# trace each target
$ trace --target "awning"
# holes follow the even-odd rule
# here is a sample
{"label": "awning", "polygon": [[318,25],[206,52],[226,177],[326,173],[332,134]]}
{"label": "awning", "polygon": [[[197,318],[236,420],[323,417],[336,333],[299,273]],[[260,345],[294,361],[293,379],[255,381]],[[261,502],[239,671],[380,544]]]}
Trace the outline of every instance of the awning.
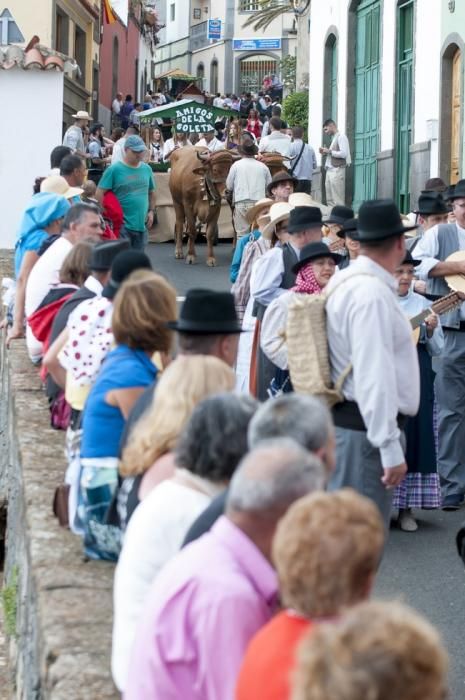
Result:
{"label": "awning", "polygon": [[191,82],[196,81],[199,79],[197,76],[190,75],[185,73],[180,69],[176,68],[177,69],[172,69],[165,72],[155,77],[156,80],[163,79],[167,79],[171,78],[174,79],[187,81]]}

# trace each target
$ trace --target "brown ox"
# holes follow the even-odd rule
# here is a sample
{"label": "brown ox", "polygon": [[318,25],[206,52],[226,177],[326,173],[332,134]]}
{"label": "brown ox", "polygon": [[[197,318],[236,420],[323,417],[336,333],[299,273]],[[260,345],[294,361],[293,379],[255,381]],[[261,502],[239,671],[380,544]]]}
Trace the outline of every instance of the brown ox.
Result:
{"label": "brown ox", "polygon": [[225,150],[218,151],[211,153],[204,148],[183,148],[173,152],[170,159],[171,169],[169,184],[176,216],[175,234],[176,240],[175,258],[180,259],[184,257],[182,240],[185,221],[189,240],[186,261],[190,265],[196,260],[195,242],[197,231],[196,225],[197,220],[206,224],[207,250],[207,265],[212,266],[216,264],[213,248],[214,239],[221,208],[222,198],[225,188],[226,179],[233,161],[238,157]]}

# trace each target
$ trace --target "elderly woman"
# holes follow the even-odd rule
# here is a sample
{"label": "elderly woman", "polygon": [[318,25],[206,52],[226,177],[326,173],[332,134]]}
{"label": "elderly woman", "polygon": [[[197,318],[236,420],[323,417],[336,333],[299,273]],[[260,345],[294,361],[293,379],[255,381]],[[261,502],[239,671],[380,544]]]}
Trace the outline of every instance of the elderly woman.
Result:
{"label": "elderly woman", "polygon": [[384,542],[384,527],[377,508],[371,501],[349,489],[331,493],[316,492],[301,499],[291,506],[278,525],[273,544],[273,558],[279,578],[281,600],[284,607],[252,640],[248,648],[238,680],[236,700],[286,700],[290,698],[290,679],[294,667],[296,650],[301,638],[322,620],[339,616],[344,609],[362,601],[369,596],[381,556]]}
{"label": "elderly woman", "polygon": [[24,331],[26,286],[31,271],[38,259],[41,246],[49,236],[58,235],[61,231],[61,226],[64,218],[70,207],[69,203],[63,196],[44,192],[40,192],[32,197],[23,216],[15,246],[15,270],[16,286],[13,325],[8,334],[8,344],[13,339],[23,337]]}
{"label": "elderly woman", "polygon": [[325,622],[309,635],[300,647],[292,700],[360,700],[368,698],[383,700],[444,700],[447,696],[447,655],[438,634],[431,624],[407,606],[392,602],[369,602],[356,607],[346,615],[340,623]]}
{"label": "elderly woman", "polygon": [[213,356],[201,355],[179,355],[163,373],[155,392],[153,402],[135,426],[124,449],[119,469],[120,474],[124,479],[118,495],[118,512],[121,529],[125,530],[131,517],[139,503],[159,482],[174,475],[175,468],[175,458],[173,453],[179,437],[197,404],[212,394],[225,391],[232,391],[234,384],[233,372],[224,362]]}
{"label": "elderly woman", "polygon": [[292,269],[297,274],[296,285],[276,298],[267,308],[262,324],[261,333],[261,347],[265,355],[282,371],[277,373],[275,379],[272,383],[272,390],[287,391],[291,390],[288,372],[288,364],[287,349],[284,337],[285,335],[289,308],[297,294],[321,294],[336,270],[336,265],[342,260],[341,256],[331,251],[326,244],[319,242],[307,244],[302,250],[299,261]]}
{"label": "elderly woman", "polygon": [[175,471],[172,477],[164,481],[151,491],[136,510],[127,528],[123,547],[115,573],[114,592],[114,618],[112,660],[112,671],[115,682],[120,690],[124,691],[131,649],[136,629],[150,585],[162,567],[179,549],[190,525],[207,506],[213,497],[225,489],[243,455],[247,452],[247,427],[258,404],[249,397],[240,397],[228,393],[210,397],[196,407],[180,439],[175,451]]}
{"label": "elderly woman", "polygon": [[[437,471],[437,461],[433,422],[434,400],[434,384],[435,374],[432,367],[432,357],[441,355],[444,344],[444,335],[437,315],[431,312],[420,327],[419,341],[417,347],[420,371],[421,391],[419,411],[415,417],[409,418],[405,430],[407,443],[406,456],[408,467],[407,475],[394,492],[393,507],[399,509],[398,524],[403,531],[411,532],[418,530],[418,525],[411,509],[432,509],[441,507],[441,493],[439,475]],[[404,260],[395,273],[398,284],[399,303],[407,316],[411,318],[430,308],[430,302],[425,297],[414,292],[412,286],[415,269],[421,262],[413,258],[411,252],[407,251]]]}
{"label": "elderly woman", "polygon": [[116,295],[113,309],[112,326],[116,348],[108,353],[86,401],[82,419],[81,465],[79,518],[83,527],[85,552],[90,558],[116,560],[119,550],[119,529],[104,525],[105,515],[117,486],[119,443],[126,419],[134,404],[145,388],[156,379],[157,369],[151,358],[157,352],[167,355],[172,351],[173,333],[166,325],[177,316],[176,293],[173,287],[161,276],[145,270],[141,279],[130,276]]}

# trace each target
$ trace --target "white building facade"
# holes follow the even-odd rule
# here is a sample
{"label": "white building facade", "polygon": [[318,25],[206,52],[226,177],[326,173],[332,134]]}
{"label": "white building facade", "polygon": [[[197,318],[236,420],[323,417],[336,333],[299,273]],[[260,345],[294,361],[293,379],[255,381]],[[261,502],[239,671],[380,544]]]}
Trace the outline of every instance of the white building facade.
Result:
{"label": "white building facade", "polygon": [[351,145],[353,163],[346,173],[346,199],[357,208],[364,199],[376,197],[393,197],[403,212],[411,211],[427,178],[439,175],[438,130],[440,107],[440,69],[441,3],[429,0],[312,0],[310,13],[309,116],[309,140],[316,147],[322,142],[322,124],[326,118],[334,118],[341,131],[347,134]]}
{"label": "white building facade", "polygon": [[[294,13],[290,12],[273,21],[265,31],[255,32],[252,27],[244,28],[242,24],[260,8],[258,0],[157,0],[157,8],[161,19],[167,26],[160,34],[161,44],[157,48],[155,60],[156,76],[174,68],[179,68],[202,79],[202,88],[211,93],[240,93],[246,91],[254,92],[260,90],[264,76],[273,74],[280,75],[279,61],[286,55],[296,53],[296,30]],[[208,35],[209,20],[217,20],[218,36],[212,40]]]}

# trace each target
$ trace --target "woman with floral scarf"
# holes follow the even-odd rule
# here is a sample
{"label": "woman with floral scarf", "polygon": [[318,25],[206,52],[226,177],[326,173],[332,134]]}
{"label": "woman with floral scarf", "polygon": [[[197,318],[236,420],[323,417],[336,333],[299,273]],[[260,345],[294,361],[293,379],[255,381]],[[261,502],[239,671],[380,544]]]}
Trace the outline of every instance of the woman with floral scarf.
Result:
{"label": "woman with floral scarf", "polygon": [[289,380],[288,367],[287,347],[285,341],[285,333],[287,324],[288,312],[290,305],[298,294],[321,294],[336,270],[336,266],[342,260],[342,256],[332,252],[324,242],[313,242],[303,248],[300,255],[300,259],[293,269],[297,276],[295,286],[277,297],[269,306],[266,312],[262,323],[261,338],[261,348],[266,355],[278,368],[278,372],[271,384],[269,391],[270,395],[291,391],[292,387]]}

